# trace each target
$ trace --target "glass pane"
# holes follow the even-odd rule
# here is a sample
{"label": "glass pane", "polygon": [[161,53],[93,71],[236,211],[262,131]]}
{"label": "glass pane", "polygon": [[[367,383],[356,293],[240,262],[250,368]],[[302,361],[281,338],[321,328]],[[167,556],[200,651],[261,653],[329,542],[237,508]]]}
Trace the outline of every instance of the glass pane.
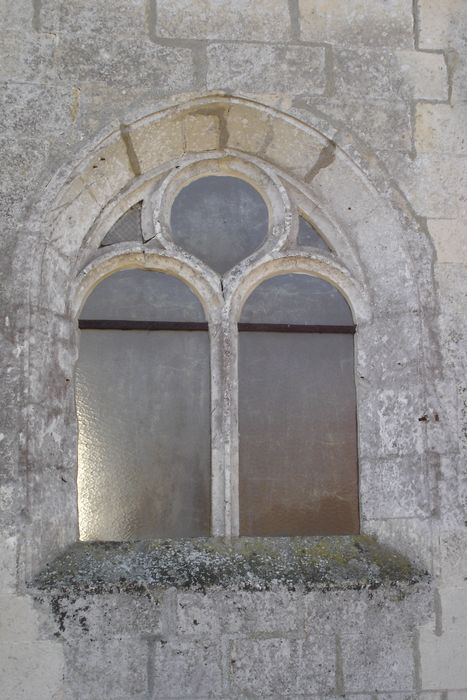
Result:
{"label": "glass pane", "polygon": [[242,323],[269,323],[323,325],[353,325],[353,318],[349,306],[338,290],[326,281],[312,276],[300,274],[288,274],[274,277],[264,282],[254,290],[245,303],[240,319]]}
{"label": "glass pane", "polygon": [[331,250],[313,226],[309,223],[301,216],[299,216],[299,228],[297,241],[299,245],[315,247],[325,250]]}
{"label": "glass pane", "polygon": [[101,243],[101,247],[127,241],[133,241],[142,242],[141,214],[142,206],[142,201],[131,207],[125,214],[118,219],[105,236]]}
{"label": "glass pane", "polygon": [[206,320],[201,303],[184,283],[175,277],[152,271],[136,269],[130,269],[115,273],[102,281],[95,289],[89,297],[84,306],[81,315],[81,319],[108,319],[154,321],[185,321],[202,322]]}
{"label": "glass pane", "polygon": [[317,334],[259,333],[241,332],[239,338],[240,529],[240,535],[282,536],[358,533],[359,528],[356,417],[353,353],[353,336],[340,334]]}
{"label": "glass pane", "polygon": [[[204,536],[210,533],[210,392],[209,337],[206,331],[151,331],[81,330],[80,354],[76,374],[76,400],[79,429],[78,482],[81,539],[122,540],[158,537]],[[199,303],[180,281],[160,273],[133,270],[114,274],[95,289],[85,306],[104,313],[100,318],[134,318],[148,320],[205,320]],[[131,314],[131,301],[141,304],[136,314]],[[101,301],[94,306],[94,295]],[[171,290],[175,298],[169,303]],[[108,282],[105,293],[100,289]],[[141,273],[133,277],[128,272]]]}
{"label": "glass pane", "polygon": [[268,230],[268,211],[264,200],[252,186],[238,178],[223,176],[207,176],[199,179],[191,183],[180,192],[173,203],[171,214],[171,223],[172,237],[176,244],[198,257],[216,271],[222,274],[260,247],[264,241]]}

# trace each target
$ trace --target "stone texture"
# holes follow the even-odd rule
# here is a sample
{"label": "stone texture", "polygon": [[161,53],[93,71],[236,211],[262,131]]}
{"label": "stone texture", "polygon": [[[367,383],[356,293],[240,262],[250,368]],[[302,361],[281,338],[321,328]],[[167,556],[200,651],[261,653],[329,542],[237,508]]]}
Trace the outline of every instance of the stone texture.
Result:
{"label": "stone texture", "polygon": [[416,112],[415,135],[415,144],[418,153],[430,152],[449,153],[456,155],[467,155],[467,139],[465,131],[465,125],[467,121],[467,104],[450,105],[421,103],[417,105]]}
{"label": "stone texture", "polygon": [[157,639],[154,644],[153,657],[154,666],[153,671],[154,676],[153,685],[155,692],[153,698],[163,697],[168,698],[188,697],[193,698],[208,698],[222,696],[221,648],[218,643],[207,638],[202,640],[185,641]]}
{"label": "stone texture", "polygon": [[409,0],[396,0],[368,2],[357,0],[349,0],[343,5],[337,0],[299,0],[300,26],[302,40],[320,43],[324,42],[344,46],[387,46],[399,48],[413,48],[413,28],[412,5]]}
{"label": "stone texture", "polygon": [[259,15],[254,4],[248,0],[238,0],[234,3],[224,0],[158,0],[156,30],[158,35],[162,37],[193,39],[256,41],[281,42],[290,38],[290,20],[287,0],[262,0],[261,11]]}
{"label": "stone texture", "polygon": [[295,95],[309,94],[314,95],[322,95],[326,89],[325,60],[324,48],[319,47],[254,44],[241,45],[231,44],[209,44],[207,51],[208,64],[207,77],[207,86],[209,90],[222,90],[251,93],[281,93],[287,91]]}
{"label": "stone texture", "polygon": [[58,644],[51,642],[35,642],[13,643],[9,642],[0,642],[0,680],[3,697],[13,700],[60,700],[63,696],[63,655],[62,650]]}

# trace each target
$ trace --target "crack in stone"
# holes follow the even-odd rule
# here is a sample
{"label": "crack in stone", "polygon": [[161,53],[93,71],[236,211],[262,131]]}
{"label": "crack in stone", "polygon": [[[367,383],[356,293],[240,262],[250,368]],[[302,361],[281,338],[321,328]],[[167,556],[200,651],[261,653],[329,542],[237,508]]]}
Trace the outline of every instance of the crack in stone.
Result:
{"label": "crack in stone", "polygon": [[317,160],[313,166],[308,172],[305,176],[304,180],[308,185],[315,178],[320,171],[330,166],[334,162],[335,158],[336,145],[334,141],[330,141],[322,150],[319,155]]}

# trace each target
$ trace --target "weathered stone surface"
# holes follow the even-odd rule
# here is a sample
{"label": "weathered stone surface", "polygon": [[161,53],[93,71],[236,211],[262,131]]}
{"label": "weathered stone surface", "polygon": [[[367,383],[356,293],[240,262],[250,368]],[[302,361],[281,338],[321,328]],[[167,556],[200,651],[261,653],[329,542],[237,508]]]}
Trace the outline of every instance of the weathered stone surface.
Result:
{"label": "weathered stone surface", "polygon": [[361,495],[361,514],[364,519],[387,517],[427,517],[430,513],[430,504],[428,482],[426,470],[422,460],[416,457],[409,457],[399,459],[387,460],[361,459],[359,464],[360,470],[360,478],[365,485]]}
{"label": "weathered stone surface", "polygon": [[261,13],[257,12],[255,5],[248,0],[238,0],[234,3],[224,0],[159,0],[157,10],[156,33],[162,37],[196,39],[227,40],[280,42],[290,38],[290,21],[287,0],[262,0]]}
{"label": "weathered stone surface", "polygon": [[387,46],[401,48],[413,48],[413,28],[412,5],[410,0],[389,0],[389,2],[377,2],[363,3],[358,0],[348,0],[344,6],[337,0],[299,0],[301,39],[320,43],[325,42],[345,46]]}
{"label": "weathered stone surface", "polygon": [[0,80],[38,82],[44,79],[53,78],[55,73],[54,60],[55,41],[53,37],[18,31],[2,31],[0,35]]}
{"label": "weathered stone surface", "polygon": [[201,151],[216,150],[219,146],[219,118],[214,115],[204,115],[200,114],[186,117],[183,123],[183,127],[185,144],[185,151]]}
{"label": "weathered stone surface", "polygon": [[309,94],[314,95],[322,95],[326,88],[325,63],[325,52],[323,47],[293,46],[257,44],[238,45],[234,44],[209,44],[207,51],[208,61],[207,86],[209,90],[224,90],[251,93],[255,92],[268,93],[279,93],[287,91],[295,95]]}
{"label": "weathered stone surface", "polygon": [[467,220],[438,219],[428,220],[428,227],[436,249],[437,255],[437,259],[439,263],[467,263]]}
{"label": "weathered stone surface", "polygon": [[39,641],[18,643],[4,642],[0,643],[0,675],[2,692],[5,698],[17,700],[29,700],[33,698],[37,700],[60,700],[63,696],[63,651],[58,643]]}
{"label": "weathered stone surface", "polygon": [[416,108],[415,141],[416,148],[418,153],[430,152],[451,153],[455,155],[467,155],[467,140],[465,132],[465,125],[467,121],[467,104],[450,105],[419,103]]}
{"label": "weathered stone surface", "polygon": [[151,698],[163,697],[168,698],[190,697],[195,698],[222,697],[221,649],[219,644],[207,638],[202,640],[183,641],[179,640],[155,640],[151,660],[153,664],[153,694]]}
{"label": "weathered stone surface", "polygon": [[442,49],[453,46],[463,45],[465,24],[467,20],[467,9],[463,0],[448,0],[440,4],[434,0],[418,0],[419,32],[419,45],[421,49],[429,50]]}
{"label": "weathered stone surface", "polygon": [[95,34],[99,36],[105,35],[120,36],[132,36],[136,39],[145,34],[146,28],[145,0],[117,0],[113,3],[111,12],[102,4],[97,4],[89,0],[78,0],[71,5],[66,2],[57,3],[59,7],[59,27],[61,32],[75,35],[79,34],[84,35]]}

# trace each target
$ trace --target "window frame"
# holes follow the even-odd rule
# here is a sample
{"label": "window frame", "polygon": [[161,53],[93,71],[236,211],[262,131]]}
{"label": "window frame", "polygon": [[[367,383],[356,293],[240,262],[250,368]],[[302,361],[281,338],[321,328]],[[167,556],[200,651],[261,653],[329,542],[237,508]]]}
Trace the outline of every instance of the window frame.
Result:
{"label": "window frame", "polygon": [[[239,158],[210,156],[171,170],[165,177],[151,181],[127,194],[110,213],[105,211],[90,235],[96,248],[112,226],[129,206],[142,199],[142,230],[144,243],[117,243],[98,250],[88,259],[77,279],[75,289],[75,309],[77,318],[85,300],[95,286],[106,277],[121,269],[136,267],[155,270],[176,276],[192,290],[202,304],[208,324],[210,339],[211,391],[211,536],[239,536],[238,365],[238,325],[243,305],[254,289],[269,278],[277,275],[298,273],[319,277],[335,286],[349,304],[356,327],[354,357],[357,362],[358,323],[368,315],[359,283],[352,276],[335,251],[346,247],[335,245],[340,237],[336,227],[319,210],[314,202],[293,183],[280,178],[273,170]],[[203,176],[216,175],[242,178],[258,190],[267,203],[270,216],[269,232],[263,245],[222,277],[210,269],[201,261],[176,246],[170,238],[170,206],[178,192],[190,182]],[[297,246],[298,217],[303,214],[307,220],[313,221],[330,250]],[[357,385],[357,428],[359,402]]]}

